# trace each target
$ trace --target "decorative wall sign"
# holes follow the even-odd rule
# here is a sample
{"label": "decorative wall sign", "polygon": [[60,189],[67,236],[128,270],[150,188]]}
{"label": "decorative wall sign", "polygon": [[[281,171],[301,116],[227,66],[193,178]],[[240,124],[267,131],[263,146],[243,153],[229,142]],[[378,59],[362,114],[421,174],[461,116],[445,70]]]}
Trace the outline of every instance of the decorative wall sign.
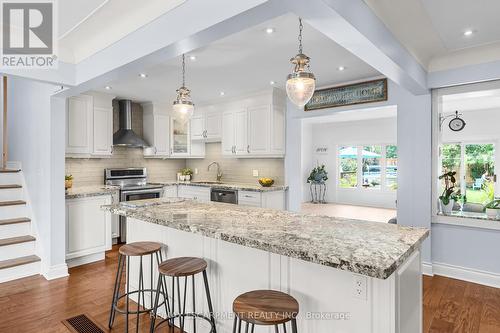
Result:
{"label": "decorative wall sign", "polygon": [[305,111],[344,106],[382,101],[388,100],[387,79],[380,79],[371,81],[364,82],[328,88],[315,91],[314,95],[305,107]]}
{"label": "decorative wall sign", "polygon": [[324,155],[328,154],[328,148],[326,147],[316,147],[315,151],[317,155],[318,154]]}

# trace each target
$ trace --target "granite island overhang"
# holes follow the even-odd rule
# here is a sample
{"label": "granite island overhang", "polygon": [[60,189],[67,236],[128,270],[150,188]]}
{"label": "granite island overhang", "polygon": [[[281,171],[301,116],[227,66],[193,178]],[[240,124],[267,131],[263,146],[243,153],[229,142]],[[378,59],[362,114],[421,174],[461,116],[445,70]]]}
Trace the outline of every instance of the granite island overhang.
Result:
{"label": "granite island overhang", "polygon": [[299,320],[299,332],[328,332],[337,329],[343,332],[378,332],[382,333],[401,332],[421,332],[422,288],[420,246],[428,236],[430,230],[388,224],[322,216],[297,214],[290,212],[217,203],[204,203],[194,200],[175,198],[163,198],[150,200],[127,202],[103,207],[113,213],[127,217],[129,241],[153,240],[166,244],[166,257],[183,256],[201,256],[209,262],[209,275],[213,281],[216,311],[221,314],[218,323],[222,332],[230,332],[232,321],[223,314],[230,313],[233,298],[240,292],[261,288],[277,289],[288,292],[297,298],[301,306],[302,321]]}

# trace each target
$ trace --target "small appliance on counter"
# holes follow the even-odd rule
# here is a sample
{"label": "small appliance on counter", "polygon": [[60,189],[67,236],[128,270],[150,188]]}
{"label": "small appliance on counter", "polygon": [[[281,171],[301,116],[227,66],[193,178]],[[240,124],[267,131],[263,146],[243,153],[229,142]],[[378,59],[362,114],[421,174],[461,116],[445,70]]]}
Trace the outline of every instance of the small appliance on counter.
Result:
{"label": "small appliance on counter", "polygon": [[[147,172],[146,168],[110,168],[104,170],[104,181],[105,185],[120,186],[120,194],[119,198],[120,202],[157,198],[161,198],[163,191],[163,185],[159,184],[152,184],[147,182]],[[120,229],[120,236],[118,240],[119,243],[126,243],[126,217],[120,216],[120,221],[119,225]]]}

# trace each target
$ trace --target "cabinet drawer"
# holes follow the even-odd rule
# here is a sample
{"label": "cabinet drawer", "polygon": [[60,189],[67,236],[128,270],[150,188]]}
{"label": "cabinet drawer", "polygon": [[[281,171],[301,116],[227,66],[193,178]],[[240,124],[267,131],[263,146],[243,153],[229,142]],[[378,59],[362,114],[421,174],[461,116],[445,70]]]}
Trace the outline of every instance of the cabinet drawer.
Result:
{"label": "cabinet drawer", "polygon": [[173,185],[169,186],[165,186],[163,192],[163,196],[166,197],[177,197],[177,187],[176,185]]}
{"label": "cabinet drawer", "polygon": [[193,186],[185,185],[179,185],[178,188],[178,197],[183,198],[195,199],[206,202],[210,201],[210,188],[206,187]]}
{"label": "cabinet drawer", "polygon": [[261,193],[259,192],[245,191],[238,191],[238,204],[248,206],[261,207]]}

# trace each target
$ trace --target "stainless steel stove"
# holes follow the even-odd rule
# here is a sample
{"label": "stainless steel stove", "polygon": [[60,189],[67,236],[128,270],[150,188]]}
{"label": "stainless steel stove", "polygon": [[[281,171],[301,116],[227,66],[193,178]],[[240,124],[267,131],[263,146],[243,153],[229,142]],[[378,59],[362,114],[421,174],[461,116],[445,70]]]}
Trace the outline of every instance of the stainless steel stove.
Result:
{"label": "stainless steel stove", "polygon": [[[161,197],[163,192],[163,185],[159,184],[147,183],[147,172],[146,168],[111,168],[109,169],[105,169],[104,174],[104,179],[105,185],[112,185],[120,187],[120,201],[129,201],[146,199],[157,198]],[[121,243],[126,243],[126,218],[121,216],[120,217],[120,236],[118,241]]]}

